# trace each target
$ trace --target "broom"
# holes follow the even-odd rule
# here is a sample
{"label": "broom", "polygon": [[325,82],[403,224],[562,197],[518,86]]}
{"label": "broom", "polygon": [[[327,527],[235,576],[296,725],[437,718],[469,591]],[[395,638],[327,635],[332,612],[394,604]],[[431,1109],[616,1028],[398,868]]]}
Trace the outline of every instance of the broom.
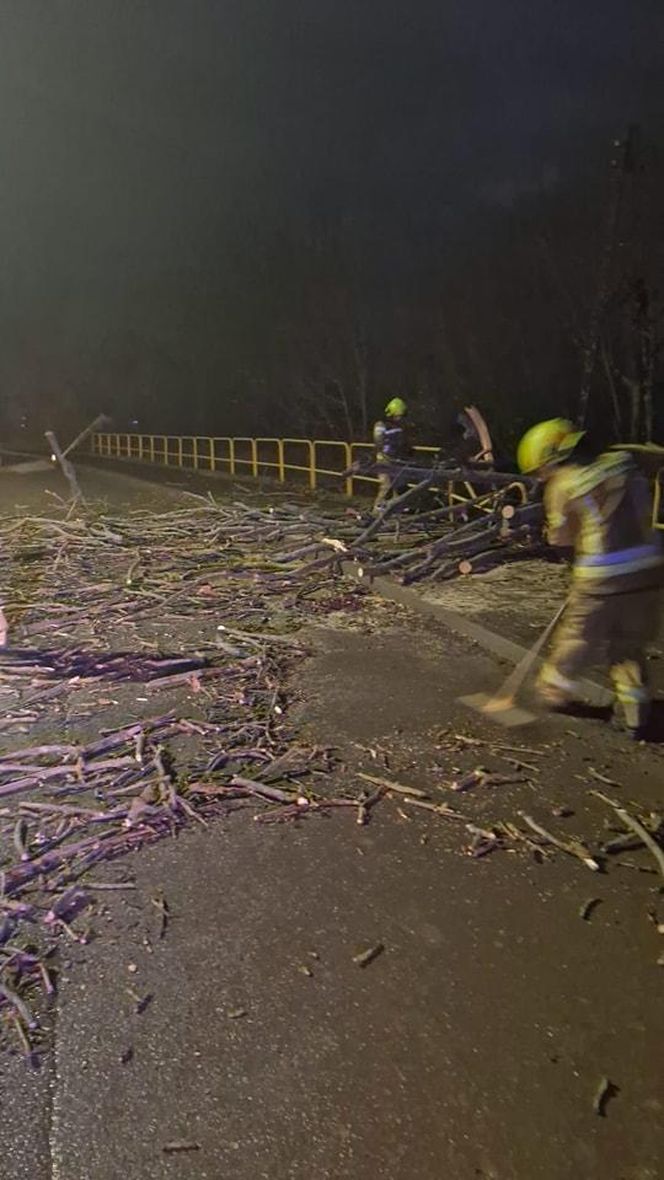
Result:
{"label": "broom", "polygon": [[481,693],[460,697],[459,701],[485,716],[490,717],[498,723],[508,727],[523,725],[534,720],[534,715],[525,710],[515,706],[515,698],[542,650],[561,618],[569,602],[565,600],[534,644],[525,654],[521,660],[508,676],[501,688],[492,697],[485,693]]}

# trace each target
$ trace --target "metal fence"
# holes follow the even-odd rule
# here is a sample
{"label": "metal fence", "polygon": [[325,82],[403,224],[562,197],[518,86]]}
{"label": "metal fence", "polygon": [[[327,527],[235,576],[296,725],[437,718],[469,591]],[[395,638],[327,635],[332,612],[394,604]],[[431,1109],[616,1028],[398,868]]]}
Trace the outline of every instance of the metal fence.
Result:
{"label": "metal fence", "polygon": [[[353,463],[361,457],[373,457],[374,447],[369,443],[354,443],[326,439],[183,436],[115,433],[95,433],[92,437],[92,453],[100,457],[130,460],[170,467],[255,477],[268,476],[282,483],[300,481],[313,491],[326,487],[353,496],[368,485],[377,484],[376,476],[350,473]],[[654,485],[653,522],[657,528],[664,529],[664,467],[656,475]],[[448,483],[444,490],[449,503],[475,499],[477,494],[471,483]],[[437,455],[438,447],[416,446],[413,451],[424,456]]]}
{"label": "metal fence", "polygon": [[664,530],[664,467],[658,471],[655,477],[653,503],[653,523],[655,528]]}
{"label": "metal fence", "polygon": [[[373,457],[374,447],[369,443],[351,443],[329,439],[222,437],[95,433],[92,440],[92,453],[99,457],[125,459],[171,467],[254,477],[269,476],[282,483],[293,480],[303,482],[311,491],[327,487],[339,490],[343,478],[343,489],[348,496],[354,496],[364,484],[377,484],[376,476],[350,473],[350,469],[359,458]],[[417,453],[430,456],[438,453],[438,447],[414,447]]]}

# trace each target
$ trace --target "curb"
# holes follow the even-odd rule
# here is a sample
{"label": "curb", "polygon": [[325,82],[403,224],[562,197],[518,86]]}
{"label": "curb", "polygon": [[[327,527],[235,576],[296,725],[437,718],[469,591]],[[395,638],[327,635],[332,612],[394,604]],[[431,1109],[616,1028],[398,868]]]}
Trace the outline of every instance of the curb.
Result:
{"label": "curb", "polygon": [[[447,628],[469,639],[494,655],[516,665],[526,654],[529,649],[514,641],[510,640],[448,608],[426,599],[415,590],[403,586],[385,577],[372,577],[358,573],[358,568],[353,562],[343,562],[343,572],[365,585],[382,598],[402,605],[441,624]],[[612,698],[606,687],[595,681],[583,678],[577,682],[589,704],[600,707],[608,706]],[[544,661],[539,657],[535,662],[535,667],[540,667]]]}

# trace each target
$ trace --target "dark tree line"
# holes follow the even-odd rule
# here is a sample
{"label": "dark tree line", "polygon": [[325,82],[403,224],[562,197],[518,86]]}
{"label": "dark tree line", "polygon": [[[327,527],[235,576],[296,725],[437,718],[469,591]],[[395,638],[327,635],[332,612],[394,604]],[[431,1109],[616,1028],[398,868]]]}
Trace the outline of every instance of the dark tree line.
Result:
{"label": "dark tree line", "polygon": [[481,407],[500,446],[509,451],[520,431],[537,417],[563,413],[577,418],[586,389],[588,424],[606,440],[658,438],[663,432],[664,157],[656,149],[642,147],[634,134],[628,153],[624,141],[566,181],[469,215],[453,241],[411,241],[407,223],[399,235],[372,237],[351,221],[309,218],[303,223],[261,232],[250,250],[204,273],[168,273],[134,293],[135,323],[120,329],[112,324],[82,345],[45,322],[32,332],[18,330],[1,361],[5,431],[13,432],[27,407],[32,429],[50,425],[75,433],[84,418],[106,408],[120,431],[136,420],[145,432],[366,438],[386,399],[399,393],[409,401],[418,441],[445,442],[456,410],[471,401]]}

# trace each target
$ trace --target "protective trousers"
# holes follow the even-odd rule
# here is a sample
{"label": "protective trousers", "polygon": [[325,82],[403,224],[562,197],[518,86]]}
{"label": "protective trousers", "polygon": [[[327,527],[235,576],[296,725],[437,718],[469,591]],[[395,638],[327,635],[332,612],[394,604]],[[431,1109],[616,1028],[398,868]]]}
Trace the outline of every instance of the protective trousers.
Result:
{"label": "protective trousers", "polygon": [[382,473],[379,471],[377,476],[378,482],[378,489],[376,497],[373,504],[372,510],[374,514],[378,514],[384,507],[387,501],[402,494],[406,490],[407,482],[407,476],[398,471],[394,474]]}
{"label": "protective trousers", "polygon": [[608,664],[616,698],[628,727],[636,731],[647,723],[650,705],[646,659],[647,646],[657,635],[662,589],[656,588],[622,593],[594,594],[573,590],[568,606],[554,635],[551,654],[538,679],[538,690],[544,702],[554,706],[562,706],[578,697],[577,678],[583,669],[593,665]]}
{"label": "protective trousers", "polygon": [[391,478],[388,474],[378,474],[378,489],[373,506],[373,512],[376,513],[380,511],[389,497],[392,487],[393,482]]}

